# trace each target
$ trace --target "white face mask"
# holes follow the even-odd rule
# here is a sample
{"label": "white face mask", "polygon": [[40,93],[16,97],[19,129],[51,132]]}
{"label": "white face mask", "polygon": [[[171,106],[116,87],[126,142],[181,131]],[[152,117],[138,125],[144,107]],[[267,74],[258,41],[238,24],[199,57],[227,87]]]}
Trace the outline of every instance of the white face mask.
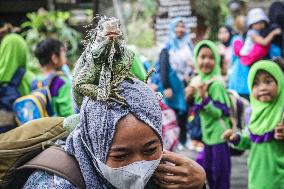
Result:
{"label": "white face mask", "polygon": [[144,189],[144,188],[151,177],[158,166],[160,162],[162,155],[159,159],[151,161],[146,161],[144,160],[135,162],[125,166],[117,168],[112,168],[108,166],[97,158],[94,155],[86,144],[84,140],[82,138],[82,141],[85,147],[86,147],[93,159],[94,166],[98,169],[103,177],[110,183],[115,187],[119,189]]}
{"label": "white face mask", "polygon": [[99,160],[96,158],[97,165],[98,165],[101,173],[104,177],[109,182],[115,187],[119,189],[142,189],[144,188],[156,169],[160,162],[161,158],[151,161],[138,161],[123,167],[116,168],[112,168],[103,163]]}

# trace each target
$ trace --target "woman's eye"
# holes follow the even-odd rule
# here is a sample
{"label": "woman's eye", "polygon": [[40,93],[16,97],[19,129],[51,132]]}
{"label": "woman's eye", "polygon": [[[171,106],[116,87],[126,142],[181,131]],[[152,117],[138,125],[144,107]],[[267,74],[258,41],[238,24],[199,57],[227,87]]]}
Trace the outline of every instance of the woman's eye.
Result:
{"label": "woman's eye", "polygon": [[153,147],[155,148],[150,148],[144,151],[144,154],[149,155],[151,155],[156,152],[157,148],[158,147]]}
{"label": "woman's eye", "polygon": [[122,161],[126,159],[128,155],[129,154],[124,154],[122,155],[114,155],[110,156],[113,160],[118,161]]}

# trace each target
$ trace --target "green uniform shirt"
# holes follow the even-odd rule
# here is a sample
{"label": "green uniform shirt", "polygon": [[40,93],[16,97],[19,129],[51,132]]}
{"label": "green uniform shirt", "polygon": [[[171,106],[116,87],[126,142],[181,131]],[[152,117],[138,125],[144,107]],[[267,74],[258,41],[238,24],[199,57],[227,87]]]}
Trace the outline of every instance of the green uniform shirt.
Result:
{"label": "green uniform shirt", "polygon": [[249,172],[248,185],[248,189],[284,189],[284,141],[279,141],[273,140],[269,142],[259,143],[255,143],[250,140],[248,136],[243,136],[242,134],[240,142],[236,147],[240,149],[250,149],[247,163]]}

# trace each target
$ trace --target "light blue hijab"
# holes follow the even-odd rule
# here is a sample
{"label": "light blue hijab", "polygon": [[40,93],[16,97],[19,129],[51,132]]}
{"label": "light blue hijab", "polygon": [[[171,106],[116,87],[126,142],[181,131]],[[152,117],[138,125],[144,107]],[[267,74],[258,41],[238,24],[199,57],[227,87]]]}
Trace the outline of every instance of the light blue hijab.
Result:
{"label": "light blue hijab", "polygon": [[180,17],[175,17],[171,22],[169,26],[169,40],[167,44],[167,48],[170,49],[176,50],[180,48],[183,45],[181,44],[187,43],[192,51],[193,51],[193,44],[189,36],[189,33],[187,32],[185,32],[183,37],[179,39],[176,35],[175,30],[176,27],[179,22],[183,22],[185,24],[184,18]]}

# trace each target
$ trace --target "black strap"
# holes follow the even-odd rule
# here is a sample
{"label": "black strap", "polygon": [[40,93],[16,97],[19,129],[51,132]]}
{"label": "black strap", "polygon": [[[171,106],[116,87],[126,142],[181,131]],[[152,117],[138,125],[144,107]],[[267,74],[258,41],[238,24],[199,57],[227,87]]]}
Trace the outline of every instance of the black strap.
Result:
{"label": "black strap", "polygon": [[17,169],[21,171],[24,170],[28,170],[32,169],[36,170],[38,169],[53,173],[67,180],[75,186],[79,188],[80,189],[84,189],[86,188],[83,176],[82,175],[79,165],[76,159],[72,156],[68,154],[63,150],[60,148],[53,146],[45,150],[28,162],[26,163],[22,166]]}
{"label": "black strap", "polygon": [[12,78],[10,83],[17,87],[19,86],[25,73],[26,72],[24,68],[18,68],[14,74]]}

